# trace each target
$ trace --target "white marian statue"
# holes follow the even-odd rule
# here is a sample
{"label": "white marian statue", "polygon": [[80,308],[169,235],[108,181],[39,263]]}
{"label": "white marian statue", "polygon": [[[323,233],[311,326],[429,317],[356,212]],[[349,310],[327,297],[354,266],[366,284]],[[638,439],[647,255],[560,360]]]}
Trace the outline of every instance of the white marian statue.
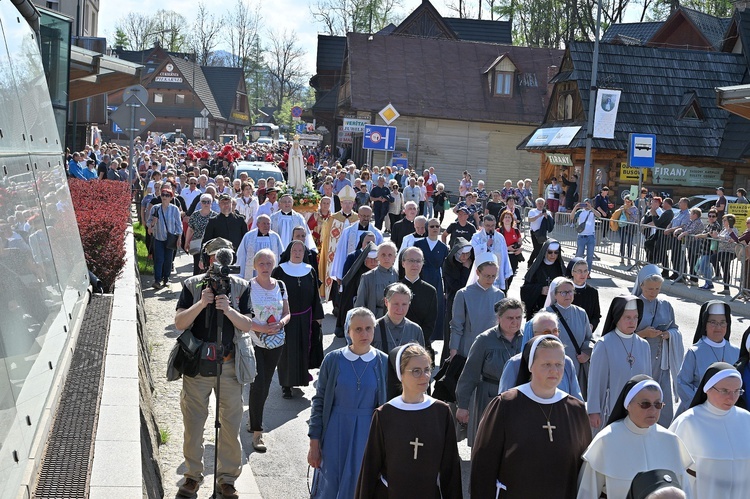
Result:
{"label": "white marian statue", "polygon": [[306,180],[303,154],[299,142],[299,137],[295,135],[292,145],[289,152],[288,165],[288,185],[295,193],[301,193]]}

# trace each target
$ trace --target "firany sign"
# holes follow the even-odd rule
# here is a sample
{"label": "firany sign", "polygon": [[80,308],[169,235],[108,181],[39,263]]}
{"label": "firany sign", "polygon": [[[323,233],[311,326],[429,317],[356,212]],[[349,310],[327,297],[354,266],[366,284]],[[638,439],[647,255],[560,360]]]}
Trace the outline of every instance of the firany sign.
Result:
{"label": "firany sign", "polygon": [[670,164],[664,165],[657,163],[653,169],[653,182],[658,185],[708,186],[715,186],[721,184],[721,177],[723,170],[719,168],[688,167],[677,164]]}

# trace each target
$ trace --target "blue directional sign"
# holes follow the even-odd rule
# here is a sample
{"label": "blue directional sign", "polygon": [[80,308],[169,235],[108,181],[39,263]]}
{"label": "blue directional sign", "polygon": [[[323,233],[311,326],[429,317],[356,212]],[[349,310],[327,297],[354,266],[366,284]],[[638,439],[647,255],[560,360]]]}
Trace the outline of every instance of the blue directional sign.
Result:
{"label": "blue directional sign", "polygon": [[395,151],[396,135],[397,128],[392,126],[365,125],[363,141],[363,149],[367,149],[387,151]]}
{"label": "blue directional sign", "polygon": [[122,133],[122,129],[113,121],[112,124],[112,132],[115,133]]}
{"label": "blue directional sign", "polygon": [[656,135],[652,134],[643,134],[631,133],[629,141],[628,158],[628,163],[630,167],[643,168],[653,168],[655,165],[656,151]]}
{"label": "blue directional sign", "polygon": [[306,123],[300,123],[295,125],[296,132],[302,134],[300,133],[305,133],[306,129]]}
{"label": "blue directional sign", "polygon": [[406,158],[401,158],[394,157],[391,161],[391,166],[395,166],[399,168],[408,168],[408,159]]}

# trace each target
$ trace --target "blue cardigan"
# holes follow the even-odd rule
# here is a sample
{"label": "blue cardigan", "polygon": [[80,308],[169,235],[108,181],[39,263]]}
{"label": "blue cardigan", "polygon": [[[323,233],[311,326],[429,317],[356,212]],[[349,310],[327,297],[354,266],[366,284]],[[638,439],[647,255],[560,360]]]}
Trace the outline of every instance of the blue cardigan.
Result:
{"label": "blue cardigan", "polygon": [[[312,400],[312,411],[309,423],[308,435],[310,439],[316,439],[322,441],[330,418],[333,405],[335,388],[339,374],[339,360],[347,346],[327,353],[321,365],[316,386],[316,392]],[[386,387],[388,368],[388,355],[381,351],[375,349],[376,357],[373,361],[376,375],[378,380],[377,407],[387,403],[387,391]]]}

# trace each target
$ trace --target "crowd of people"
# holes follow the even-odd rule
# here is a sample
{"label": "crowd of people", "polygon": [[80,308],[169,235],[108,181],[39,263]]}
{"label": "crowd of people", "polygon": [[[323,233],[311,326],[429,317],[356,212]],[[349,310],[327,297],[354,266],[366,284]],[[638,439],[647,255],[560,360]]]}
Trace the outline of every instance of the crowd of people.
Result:
{"label": "crowd of people", "polygon": [[[606,311],[600,310],[598,291],[587,279],[592,266],[595,219],[604,217],[602,201],[569,202],[557,186],[535,199],[529,178],[488,193],[482,180],[475,187],[468,171],[456,185],[458,198],[451,198],[432,167],[421,171],[362,165],[305,150],[307,178],[321,196],[313,213],[301,213],[293,191],[273,179],[232,178],[233,160],[255,152],[251,146],[217,147],[205,157],[196,147],[146,153],[166,156],[144,172],[144,219],[153,240],[154,288],[159,289],[169,280],[177,247],[194,255],[193,277],[185,281],[177,304],[176,327],[205,343],[217,342],[217,329],[235,332],[224,336],[220,350],[223,360],[217,481],[225,497],[237,497],[233,484],[241,471],[242,381],[249,384],[248,428],[256,452],[265,452],[263,414],[275,371],[285,399],[299,396],[299,388],[316,381],[309,427],[308,463],[315,469],[311,497],[413,497],[463,497],[457,442],[465,437],[472,450],[470,491],[474,497],[745,497],[750,473],[749,399],[744,389],[750,380],[748,331],[739,345],[730,344],[731,308],[722,301],[703,304],[691,348],[684,352],[679,320],[670,303],[661,296],[662,268],[649,264],[640,271],[631,295],[616,297]],[[185,478],[179,493],[192,497],[203,482],[202,434],[215,372],[183,377]],[[560,208],[579,213],[579,253],[565,265],[561,243],[550,237]],[[239,375],[239,338],[249,338],[256,373],[251,382]],[[229,276],[231,292],[202,284],[218,263],[238,266]],[[347,344],[324,355],[323,334],[332,332]],[[335,331],[322,331],[325,302],[333,303]],[[519,297],[507,296],[513,278],[523,278]],[[521,246],[527,233],[534,249],[527,261]],[[457,220],[442,227],[447,210],[454,211]],[[274,151],[272,158],[284,163],[286,151]],[[594,335],[605,312],[601,335]]]}

